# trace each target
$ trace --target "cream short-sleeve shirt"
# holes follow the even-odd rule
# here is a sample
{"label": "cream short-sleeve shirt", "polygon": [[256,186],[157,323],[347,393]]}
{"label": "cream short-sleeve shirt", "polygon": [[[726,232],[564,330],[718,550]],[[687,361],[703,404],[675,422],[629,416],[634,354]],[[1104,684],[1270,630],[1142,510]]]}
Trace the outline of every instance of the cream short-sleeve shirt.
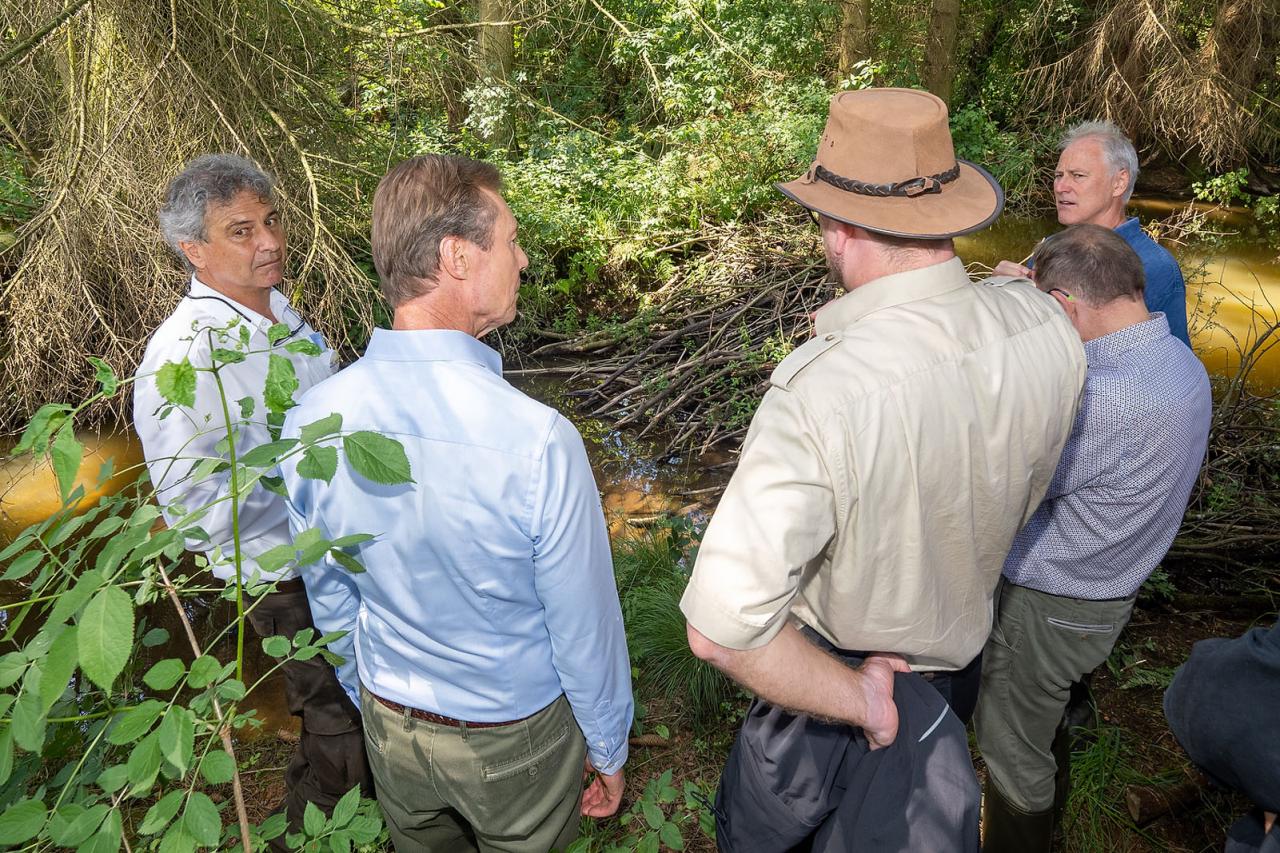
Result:
{"label": "cream short-sleeve shirt", "polygon": [[1054,300],[1023,279],[998,279],[972,284],[958,258],[940,264],[875,280],[841,297],[818,312],[815,337],[782,361],[751,424],[738,467],[706,532],[681,608],[692,626],[717,644],[741,650],[765,645],[793,615],[842,649],[902,653],[916,670],[962,668],[978,654],[990,631],[993,591],[1015,533],[1032,514],[1046,491],[1075,416],[1086,364],[1079,336]]}

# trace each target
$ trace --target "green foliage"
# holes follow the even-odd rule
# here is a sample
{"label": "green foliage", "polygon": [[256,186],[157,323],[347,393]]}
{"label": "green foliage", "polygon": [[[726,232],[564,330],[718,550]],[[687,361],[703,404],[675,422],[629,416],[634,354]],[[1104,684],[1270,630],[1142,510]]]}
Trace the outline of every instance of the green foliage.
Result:
{"label": "green foliage", "polygon": [[1248,168],[1240,168],[1205,180],[1192,183],[1192,189],[1197,200],[1207,201],[1220,206],[1226,206],[1239,201],[1247,201],[1249,196],[1245,189],[1248,179]]}
{"label": "green foliage", "polygon": [[[77,406],[54,404],[42,407],[25,431],[16,451],[47,457],[57,477],[64,503],[51,517],[18,533],[0,552],[1,577],[11,583],[0,662],[0,738],[0,844],[115,852],[124,838],[150,838],[159,850],[228,849],[241,837],[228,804],[216,806],[205,787],[225,785],[242,771],[219,735],[259,724],[256,714],[239,706],[270,674],[247,686],[243,680],[245,614],[242,577],[232,581],[226,596],[240,605],[220,633],[237,638],[232,660],[220,652],[147,652],[170,642],[168,631],[150,627],[135,614],[177,596],[179,620],[189,621],[184,601],[200,595],[205,578],[191,575],[183,542],[206,539],[198,523],[211,507],[170,505],[166,528],[153,526],[160,514],[145,486],[145,468],[129,471],[141,480],[136,487],[88,503],[76,483],[84,451],[74,431],[77,414],[135,379],[120,380],[105,363],[96,360],[99,394]],[[329,416],[305,427],[303,439],[277,439],[236,454],[239,432],[224,399],[225,421],[209,425],[223,435],[224,458],[197,461],[186,479],[228,475],[238,485],[219,501],[240,501],[271,469],[293,457],[309,458],[331,478],[339,450],[316,441],[338,442],[354,471],[385,485],[409,483],[408,461],[398,442],[368,433],[342,433],[340,416]],[[358,788],[345,798],[332,819],[310,814],[296,845],[323,851],[372,850],[386,839],[374,802],[360,800]],[[228,343],[205,368],[185,359],[140,380],[155,383],[173,409],[194,405],[197,393],[220,392],[219,372],[250,355],[245,336],[234,337],[225,330],[206,330]],[[373,538],[365,533],[329,540],[313,529],[262,560],[303,566],[328,555],[354,571],[363,569],[350,551]],[[342,661],[325,647],[340,635],[303,631],[293,638],[271,637],[262,645],[278,662],[322,656],[333,665]],[[274,361],[265,390],[277,414],[291,406],[297,377]],[[281,821],[244,829],[261,841],[285,831]]]}
{"label": "green foliage", "polygon": [[715,787],[692,781],[684,781],[682,790],[675,787],[673,770],[669,769],[648,779],[640,797],[618,817],[618,823],[626,834],[619,838],[610,837],[605,831],[586,831],[564,853],[657,853],[661,849],[683,851],[698,833],[713,843],[715,839],[715,822],[710,809]]}

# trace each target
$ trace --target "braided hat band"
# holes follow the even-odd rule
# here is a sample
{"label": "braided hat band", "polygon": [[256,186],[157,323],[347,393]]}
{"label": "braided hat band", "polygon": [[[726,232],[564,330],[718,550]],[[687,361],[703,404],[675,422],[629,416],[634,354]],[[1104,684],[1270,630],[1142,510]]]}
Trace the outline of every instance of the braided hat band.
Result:
{"label": "braided hat band", "polygon": [[815,163],[812,173],[812,177],[847,192],[874,197],[904,197],[913,198],[920,195],[941,193],[942,185],[956,180],[960,174],[960,166],[958,161],[952,168],[932,176],[920,176],[890,184],[872,184],[838,175]]}

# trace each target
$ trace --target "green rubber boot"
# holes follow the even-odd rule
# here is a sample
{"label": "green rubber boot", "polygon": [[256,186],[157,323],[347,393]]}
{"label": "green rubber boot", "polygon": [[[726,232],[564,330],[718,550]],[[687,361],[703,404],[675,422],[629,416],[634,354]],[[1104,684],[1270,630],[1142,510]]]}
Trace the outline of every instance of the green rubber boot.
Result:
{"label": "green rubber boot", "polygon": [[1009,802],[994,783],[988,781],[984,791],[982,822],[983,838],[982,853],[1050,853],[1052,846],[1054,827],[1054,808],[1038,812],[1026,812]]}

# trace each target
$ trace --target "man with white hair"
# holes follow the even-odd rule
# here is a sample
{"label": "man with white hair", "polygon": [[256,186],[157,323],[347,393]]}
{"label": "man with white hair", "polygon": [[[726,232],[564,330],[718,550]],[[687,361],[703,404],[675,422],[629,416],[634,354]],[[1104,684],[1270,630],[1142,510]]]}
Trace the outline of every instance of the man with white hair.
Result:
{"label": "man with white hair", "polygon": [[[1186,312],[1185,283],[1178,264],[1171,254],[1147,235],[1136,217],[1125,217],[1125,207],[1133,191],[1139,168],[1137,153],[1132,143],[1119,127],[1108,121],[1085,121],[1070,128],[1059,143],[1060,155],[1054,176],[1054,194],[1058,220],[1063,225],[1093,224],[1112,229],[1128,243],[1141,260],[1145,275],[1145,304],[1150,311],[1164,313],[1174,336],[1189,346]],[[1030,267],[1010,261],[1000,261],[994,273],[1035,278]]]}

